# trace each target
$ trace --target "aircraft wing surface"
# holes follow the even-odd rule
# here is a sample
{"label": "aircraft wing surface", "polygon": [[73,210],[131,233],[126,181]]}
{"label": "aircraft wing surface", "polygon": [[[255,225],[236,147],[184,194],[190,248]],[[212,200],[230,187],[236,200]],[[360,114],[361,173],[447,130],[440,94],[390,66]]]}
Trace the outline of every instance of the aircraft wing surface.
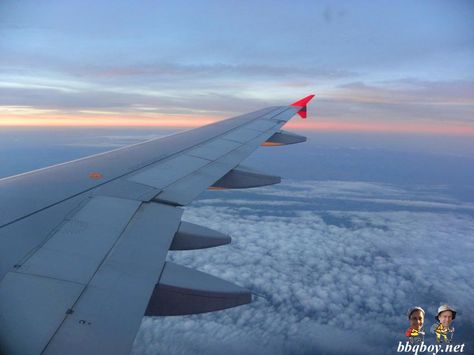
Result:
{"label": "aircraft wing surface", "polygon": [[184,250],[206,248],[230,243],[230,237],[219,232],[181,220],[183,208],[207,189],[246,188],[278,183],[281,178],[260,173],[239,164],[261,145],[272,146],[303,142],[305,138],[279,129],[296,113],[305,118],[307,104],[312,95],[287,106],[271,107],[170,136],[149,141],[0,180],[0,353],[13,354],[129,354],[143,316],[192,314],[219,310],[251,302],[251,292],[210,275],[165,261],[168,250]]}

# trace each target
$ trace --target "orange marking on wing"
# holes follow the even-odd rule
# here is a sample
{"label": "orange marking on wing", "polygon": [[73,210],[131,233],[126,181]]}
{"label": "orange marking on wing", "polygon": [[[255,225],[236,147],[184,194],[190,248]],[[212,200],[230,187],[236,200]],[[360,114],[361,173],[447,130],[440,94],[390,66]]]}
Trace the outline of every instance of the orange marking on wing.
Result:
{"label": "orange marking on wing", "polygon": [[90,178],[95,180],[100,179],[104,176],[101,173],[97,172],[91,172],[89,175]]}
{"label": "orange marking on wing", "polygon": [[280,146],[284,145],[283,143],[271,142],[265,141],[267,142],[262,143],[261,146]]}

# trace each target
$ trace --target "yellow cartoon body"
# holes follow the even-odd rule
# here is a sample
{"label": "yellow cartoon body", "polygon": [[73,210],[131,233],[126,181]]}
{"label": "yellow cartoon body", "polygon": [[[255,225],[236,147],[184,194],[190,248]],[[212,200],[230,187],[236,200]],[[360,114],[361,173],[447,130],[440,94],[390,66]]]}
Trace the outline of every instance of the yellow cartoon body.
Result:
{"label": "yellow cartoon body", "polygon": [[435,330],[437,343],[441,341],[441,337],[443,337],[444,342],[447,343],[448,343],[447,332],[448,334],[448,328],[444,327],[444,326],[441,322],[436,328]]}

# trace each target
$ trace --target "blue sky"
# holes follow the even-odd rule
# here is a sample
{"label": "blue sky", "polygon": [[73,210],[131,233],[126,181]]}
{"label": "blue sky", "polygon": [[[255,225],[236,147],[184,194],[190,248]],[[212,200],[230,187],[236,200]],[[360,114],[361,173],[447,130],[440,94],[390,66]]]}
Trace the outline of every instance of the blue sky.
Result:
{"label": "blue sky", "polygon": [[285,104],[314,91],[318,98],[310,109],[319,121],[307,126],[315,129],[420,132],[443,134],[474,134],[473,115],[474,35],[472,31],[474,7],[471,1],[360,1],[356,2],[264,1],[140,2],[43,1],[4,1],[0,6],[0,123],[6,124],[155,125],[191,126],[273,104]]}

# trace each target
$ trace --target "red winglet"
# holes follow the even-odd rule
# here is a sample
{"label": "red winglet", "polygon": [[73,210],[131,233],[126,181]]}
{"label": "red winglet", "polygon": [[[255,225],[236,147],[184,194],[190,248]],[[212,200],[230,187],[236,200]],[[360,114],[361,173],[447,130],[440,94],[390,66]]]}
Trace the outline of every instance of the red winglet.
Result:
{"label": "red winglet", "polygon": [[301,107],[301,109],[297,112],[301,118],[306,119],[307,115],[307,111],[306,106],[308,102],[312,100],[312,98],[316,95],[312,94],[291,104],[291,106]]}
{"label": "red winglet", "polygon": [[308,102],[312,100],[312,99],[315,95],[313,93],[312,95],[306,96],[306,97],[295,102],[290,105],[292,106],[306,106]]}

